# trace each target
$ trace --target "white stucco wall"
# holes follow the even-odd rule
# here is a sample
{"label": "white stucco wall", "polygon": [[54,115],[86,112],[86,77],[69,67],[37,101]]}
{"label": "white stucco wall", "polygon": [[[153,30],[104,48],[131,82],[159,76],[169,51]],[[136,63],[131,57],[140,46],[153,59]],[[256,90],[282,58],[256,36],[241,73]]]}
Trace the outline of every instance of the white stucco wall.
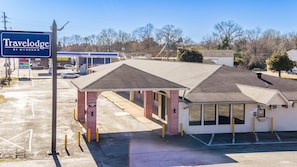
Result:
{"label": "white stucco wall", "polygon": [[[265,106],[265,119],[260,119],[262,120],[255,119],[255,128],[256,132],[266,132],[271,131],[271,118],[274,117],[274,131],[297,131],[297,106],[295,107],[290,106],[287,108],[283,108],[282,106],[278,106],[277,109],[269,109],[269,106]],[[196,134],[227,133],[232,133],[232,125],[218,125],[218,123],[215,125],[189,125],[189,109],[184,102],[180,102],[179,115],[179,123],[183,123],[184,131],[189,134]],[[253,132],[253,123],[254,115],[252,109],[257,107],[257,104],[245,104],[245,124],[235,124],[235,133],[244,132]],[[218,121],[218,114],[217,119]],[[202,116],[203,118],[203,113]]]}
{"label": "white stucco wall", "polygon": [[210,59],[208,60],[212,60],[215,64],[219,64],[226,65],[232,67],[234,66],[234,58],[232,57],[204,57],[205,60]]}

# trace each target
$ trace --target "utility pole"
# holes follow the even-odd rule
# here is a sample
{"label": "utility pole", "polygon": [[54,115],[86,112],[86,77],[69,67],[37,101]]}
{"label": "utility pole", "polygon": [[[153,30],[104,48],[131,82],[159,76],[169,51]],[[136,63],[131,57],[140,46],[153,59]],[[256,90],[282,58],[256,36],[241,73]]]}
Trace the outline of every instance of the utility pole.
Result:
{"label": "utility pole", "polygon": [[[2,15],[3,20],[2,21],[4,25],[4,30],[7,30],[6,24],[7,22],[6,18],[7,20],[7,15],[6,17],[5,12],[2,12],[3,16]],[[4,61],[6,62],[4,63],[5,69],[5,80],[7,80],[8,73],[7,64],[8,66],[7,59],[6,57]]]}
{"label": "utility pole", "polygon": [[[11,76],[10,78],[11,73],[10,64],[11,64],[10,62],[10,58],[5,58],[5,80],[9,81],[8,82],[8,85],[10,85],[10,84]],[[2,12],[3,14],[2,18],[3,18],[4,28],[5,32],[7,30],[7,26],[6,23],[8,22],[7,19],[8,18],[5,13],[6,12]]]}
{"label": "utility pole", "polygon": [[51,47],[52,69],[53,69],[52,76],[52,118],[52,133],[51,152],[49,155],[57,156],[55,155],[59,154],[56,150],[56,141],[57,115],[57,31],[60,31],[64,29],[64,27],[70,22],[68,22],[58,29],[55,20],[54,20],[51,27],[52,33],[51,43],[52,47]]}
{"label": "utility pole", "polygon": [[1,12],[3,13],[2,19],[3,17],[3,21],[2,21],[4,24],[4,30],[8,30],[7,29],[6,23],[9,22],[5,19],[7,19],[6,13],[5,15],[5,12]]}

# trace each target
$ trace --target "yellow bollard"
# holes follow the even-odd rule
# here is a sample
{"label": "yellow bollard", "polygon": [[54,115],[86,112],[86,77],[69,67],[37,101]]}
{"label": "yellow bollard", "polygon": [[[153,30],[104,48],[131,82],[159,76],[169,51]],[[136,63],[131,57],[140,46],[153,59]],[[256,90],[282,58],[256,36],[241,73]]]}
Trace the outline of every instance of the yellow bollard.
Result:
{"label": "yellow bollard", "polygon": [[97,127],[96,132],[96,142],[99,142],[99,131]]}
{"label": "yellow bollard", "polygon": [[183,125],[184,124],[180,123],[180,132],[182,137],[184,135],[183,130],[184,132],[183,128]]}
{"label": "yellow bollard", "polygon": [[77,135],[78,139],[78,146],[80,146],[80,132],[78,132],[78,137]]}
{"label": "yellow bollard", "polygon": [[165,124],[163,124],[162,127],[162,138],[164,138],[165,134]]}
{"label": "yellow bollard", "polygon": [[75,121],[76,119],[76,112],[75,107],[73,110],[73,115]]}
{"label": "yellow bollard", "polygon": [[67,135],[65,135],[65,143],[64,141],[65,147],[64,145],[66,151],[67,149]]}
{"label": "yellow bollard", "polygon": [[235,132],[235,118],[232,118],[232,133],[234,136]]}
{"label": "yellow bollard", "polygon": [[89,144],[91,140],[91,132],[89,127],[88,129],[87,134],[87,139]]}
{"label": "yellow bollard", "polygon": [[275,132],[274,131],[274,117],[272,117],[271,120],[271,133]]}
{"label": "yellow bollard", "polygon": [[256,131],[256,118],[254,116],[253,121],[253,132],[255,135]]}

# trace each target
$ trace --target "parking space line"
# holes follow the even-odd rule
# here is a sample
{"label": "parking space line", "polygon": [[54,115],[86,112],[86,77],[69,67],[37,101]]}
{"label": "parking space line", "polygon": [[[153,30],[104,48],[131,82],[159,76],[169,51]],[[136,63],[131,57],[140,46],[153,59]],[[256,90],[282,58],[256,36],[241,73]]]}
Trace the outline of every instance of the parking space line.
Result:
{"label": "parking space line", "polygon": [[213,133],[209,142],[208,145],[211,145],[213,141],[215,134]]}
{"label": "parking space line", "polygon": [[205,145],[209,145],[207,143],[198,138],[191,134],[190,135],[191,137],[200,142],[204,144]]}
{"label": "parking space line", "polygon": [[232,144],[235,144],[235,132],[232,136]]}
{"label": "parking space line", "polygon": [[259,142],[259,138],[257,134],[258,133],[254,133],[256,142]]}
{"label": "parking space line", "polygon": [[280,137],[277,132],[274,132],[275,135],[279,142],[283,142],[282,141]]}
{"label": "parking space line", "polygon": [[21,136],[22,135],[27,133],[30,132],[29,137],[29,144],[28,142],[29,146],[28,151],[31,151],[32,145],[33,129],[28,129],[30,130],[27,130],[23,132],[8,139],[6,139],[2,137],[0,137],[0,140],[2,140],[0,143],[0,144],[4,143],[8,143],[12,145],[21,149],[25,149],[25,148],[11,141],[12,140],[16,138]]}

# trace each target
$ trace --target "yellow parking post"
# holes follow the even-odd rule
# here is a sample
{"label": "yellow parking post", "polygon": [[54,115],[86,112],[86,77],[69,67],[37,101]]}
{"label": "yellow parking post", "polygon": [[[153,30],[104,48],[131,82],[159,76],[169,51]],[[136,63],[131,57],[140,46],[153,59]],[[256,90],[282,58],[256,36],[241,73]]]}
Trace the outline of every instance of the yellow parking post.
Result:
{"label": "yellow parking post", "polygon": [[76,112],[75,107],[73,110],[73,115],[75,121],[76,119]]}
{"label": "yellow parking post", "polygon": [[89,142],[90,144],[91,138],[91,133],[90,128],[88,128],[87,133],[88,144]]}
{"label": "yellow parking post", "polygon": [[275,132],[274,131],[274,117],[272,117],[271,120],[271,133]]}
{"label": "yellow parking post", "polygon": [[65,147],[64,145],[66,151],[67,149],[67,135],[65,135],[65,142],[64,140]]}
{"label": "yellow parking post", "polygon": [[165,134],[165,124],[163,124],[162,127],[162,138],[164,138]]}
{"label": "yellow parking post", "polygon": [[78,146],[80,146],[80,132],[78,132],[78,137],[77,135],[78,139]]}
{"label": "yellow parking post", "polygon": [[234,136],[235,132],[235,118],[232,118],[232,133]]}
{"label": "yellow parking post", "polygon": [[96,132],[96,142],[99,142],[99,131],[97,127]]}
{"label": "yellow parking post", "polygon": [[180,123],[180,133],[182,137],[184,135],[183,130],[184,132],[183,128],[183,125],[184,124]]}

